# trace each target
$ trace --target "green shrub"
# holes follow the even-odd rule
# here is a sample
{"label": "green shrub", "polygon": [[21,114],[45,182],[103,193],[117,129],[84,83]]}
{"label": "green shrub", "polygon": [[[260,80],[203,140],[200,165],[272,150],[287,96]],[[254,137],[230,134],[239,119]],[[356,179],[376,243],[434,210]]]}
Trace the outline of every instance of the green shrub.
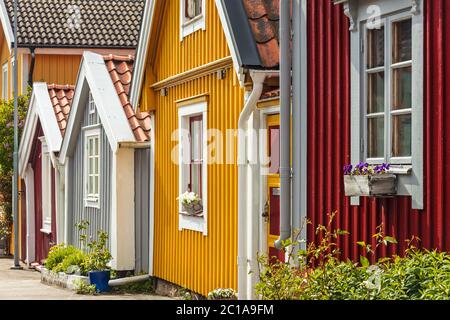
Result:
{"label": "green shrub", "polygon": [[67,246],[64,244],[61,244],[54,246],[50,249],[49,254],[45,262],[45,267],[50,270],[56,272],[58,272],[63,271],[59,265],[63,262],[65,258],[79,251],[80,250],[73,246]]}
{"label": "green shrub", "polygon": [[97,293],[95,285],[90,285],[86,283],[82,280],[78,279],[75,283],[75,289],[77,294],[84,295],[94,295]]}
{"label": "green shrub", "polygon": [[[327,226],[318,226],[315,233],[321,241],[317,244],[311,243],[306,250],[289,251],[287,262],[274,261],[265,256],[259,257],[260,273],[260,281],[256,286],[256,292],[262,299],[271,300],[275,299],[284,300],[421,300],[450,300],[450,254],[436,251],[419,250],[411,244],[418,239],[414,237],[408,241],[408,248],[405,252],[404,257],[397,256],[381,259],[371,266],[366,256],[362,256],[359,263],[339,260],[340,252],[337,246],[337,238],[347,236],[348,232],[341,230],[331,230],[332,222],[336,213],[329,215],[329,222]],[[365,249],[366,254],[374,254],[379,247],[397,243],[395,239],[384,234],[382,225],[377,228],[378,232],[373,237],[376,242],[375,248],[360,241],[357,244]],[[301,243],[297,241],[292,242],[288,241],[284,245],[285,251],[295,247]]]}

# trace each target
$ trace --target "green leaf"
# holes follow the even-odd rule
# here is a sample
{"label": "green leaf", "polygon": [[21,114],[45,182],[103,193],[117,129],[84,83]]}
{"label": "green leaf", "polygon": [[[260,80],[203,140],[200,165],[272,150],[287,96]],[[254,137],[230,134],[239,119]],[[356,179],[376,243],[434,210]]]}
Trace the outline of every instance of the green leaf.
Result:
{"label": "green leaf", "polygon": [[370,262],[369,261],[366,257],[362,256],[360,256],[360,262],[363,267],[367,267],[370,266]]}
{"label": "green leaf", "polygon": [[383,238],[385,239],[384,240],[389,243],[396,244],[398,243],[396,239],[392,237],[388,236],[387,236]]}
{"label": "green leaf", "polygon": [[348,231],[344,230],[339,230],[336,232],[340,235],[346,235],[350,234]]}
{"label": "green leaf", "polygon": [[363,241],[359,241],[361,242],[357,242],[357,246],[358,245],[362,247],[366,247],[366,243]]}

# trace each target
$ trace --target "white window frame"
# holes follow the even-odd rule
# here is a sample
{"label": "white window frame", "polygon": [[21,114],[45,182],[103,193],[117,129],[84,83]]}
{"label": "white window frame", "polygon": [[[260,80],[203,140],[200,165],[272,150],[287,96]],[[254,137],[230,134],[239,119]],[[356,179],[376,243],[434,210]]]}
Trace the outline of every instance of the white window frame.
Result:
{"label": "white window frame", "polygon": [[[366,34],[365,24],[370,19],[374,20],[374,12],[381,15],[382,19],[386,17],[401,14],[410,15],[412,19],[412,115],[412,152],[411,159],[393,159],[392,173],[397,174],[398,182],[398,195],[412,196],[412,209],[424,209],[423,152],[423,136],[424,68],[424,19],[423,0],[398,0],[394,1],[388,0],[361,0],[357,1],[347,0],[336,0],[335,3],[344,3],[344,12],[350,20],[351,60],[351,158],[352,165],[366,160],[367,143],[365,139],[366,121],[364,116],[366,104],[365,87],[365,60],[363,52],[367,44],[365,40]],[[359,197],[352,197],[351,205],[359,205]],[[385,142],[389,140],[385,138]]]}
{"label": "white window frame", "polygon": [[[84,170],[83,168],[84,176],[84,197],[85,207],[97,208],[98,209],[100,208],[101,188],[101,151],[102,147],[101,138],[101,130],[98,126],[91,128],[85,128],[84,133]],[[93,173],[97,176],[98,182],[98,187],[99,189],[97,194],[89,194],[89,176],[90,174],[88,165],[90,156],[89,153],[89,143],[90,139],[98,139],[98,155],[94,155],[91,157],[97,157],[99,162],[98,173]]]}
{"label": "white window frame", "polygon": [[7,61],[3,63],[2,68],[2,99],[8,100],[8,69],[9,69],[8,65],[8,61]]}
{"label": "white window frame", "polygon": [[96,107],[95,102],[94,100],[91,92],[89,92],[88,107],[89,114],[95,114],[96,112]]}
{"label": "white window frame", "polygon": [[40,231],[44,233],[51,234],[52,218],[52,165],[50,155],[47,144],[44,136],[38,138],[41,142],[41,176],[42,216],[42,227]]}
{"label": "white window frame", "polygon": [[207,102],[198,102],[188,105],[178,107],[178,144],[179,188],[179,195],[183,194],[187,189],[189,182],[190,170],[189,166],[190,162],[190,146],[189,139],[187,139],[189,132],[190,118],[194,116],[202,115],[202,120],[203,124],[202,131],[202,151],[203,155],[202,172],[202,198],[203,212],[202,216],[190,216],[183,213],[181,201],[179,201],[179,230],[182,231],[184,229],[202,232],[204,236],[207,236],[207,222],[208,214],[207,210],[208,206],[207,181]]}
{"label": "white window frame", "polygon": [[[381,19],[380,23],[384,28],[384,66],[370,69],[367,66],[367,51],[369,50],[368,35],[369,29],[364,22],[362,26],[364,31],[363,40],[363,49],[361,53],[362,69],[364,73],[361,80],[363,93],[362,96],[361,106],[363,106],[361,111],[362,115],[363,141],[362,145],[363,159],[371,164],[376,164],[389,163],[393,165],[402,165],[411,166],[412,162],[412,155],[407,157],[392,157],[392,129],[393,125],[392,120],[394,115],[412,114],[412,108],[397,110],[392,110],[392,90],[394,70],[401,65],[402,66],[413,67],[413,60],[406,61],[396,64],[392,64],[392,27],[394,23],[412,18],[412,13],[408,11],[387,16]],[[384,87],[384,111],[378,114],[384,113],[384,154],[382,158],[369,158],[368,155],[368,127],[367,123],[368,118],[367,114],[368,106],[368,78],[369,70],[383,71],[385,76]]]}
{"label": "white window frame", "polygon": [[187,36],[199,30],[206,30],[206,6],[207,0],[202,0],[202,13],[194,18],[192,19],[186,19],[185,14],[186,7],[185,4],[185,0],[180,0],[180,42]]}

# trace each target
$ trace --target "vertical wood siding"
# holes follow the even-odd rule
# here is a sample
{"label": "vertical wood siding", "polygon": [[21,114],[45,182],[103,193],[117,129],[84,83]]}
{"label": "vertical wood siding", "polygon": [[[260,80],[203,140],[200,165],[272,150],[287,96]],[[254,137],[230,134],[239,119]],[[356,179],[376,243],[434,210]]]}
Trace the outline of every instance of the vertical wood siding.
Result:
{"label": "vertical wood siding", "polygon": [[224,147],[226,129],[236,128],[243,103],[243,91],[239,86],[234,70],[228,68],[225,80],[218,80],[215,74],[207,76],[170,88],[166,97],[150,92],[149,86],[166,78],[230,55],[215,4],[213,0],[207,0],[207,12],[206,31],[200,30],[186,37],[180,43],[180,1],[167,1],[162,21],[159,25],[161,35],[155,44],[156,52],[156,59],[148,58],[151,63],[146,70],[146,92],[153,97],[143,104],[144,109],[155,110],[155,202],[154,274],[157,277],[205,295],[210,291],[219,287],[237,288],[237,166],[222,164],[208,165],[208,235],[188,230],[179,231],[178,196],[178,167],[172,160],[173,149],[178,143],[172,140],[173,132],[178,129],[178,117],[176,101],[202,94],[208,94],[208,106],[207,126],[221,131],[224,136]]}
{"label": "vertical wood siding", "polygon": [[[77,246],[81,245],[79,239],[80,234],[75,225],[81,221],[86,219],[90,223],[87,234],[97,240],[97,232],[100,230],[110,233],[111,199],[111,189],[112,159],[113,155],[104,129],[101,126],[101,135],[100,139],[101,143],[100,178],[100,208],[89,208],[84,206],[84,188],[85,184],[84,173],[84,133],[81,129],[77,139],[77,145],[73,155],[70,160],[70,182],[69,191],[71,194],[69,207],[72,211],[69,215],[70,222],[69,226],[72,231],[70,242]],[[84,118],[81,127],[97,125],[102,125],[97,113],[90,115],[87,105],[84,111]]]}
{"label": "vertical wood siding", "polygon": [[150,149],[137,149],[135,152],[135,227],[135,248],[136,256],[135,273],[149,272],[149,247],[150,243],[149,236],[150,201],[149,197],[150,187]]}
{"label": "vertical wood siding", "polygon": [[37,54],[35,60],[35,67],[33,75],[33,82],[43,81],[50,84],[54,83],[63,85],[68,84],[75,84],[81,60],[81,55],[41,55]]}
{"label": "vertical wood siding", "polygon": [[155,241],[154,269],[156,276],[205,295],[211,290],[221,287],[237,288],[237,165],[218,164],[208,165],[208,237],[199,232],[178,230],[178,166],[170,159],[177,142],[172,140],[172,134],[178,127],[177,107],[175,101],[205,93],[209,94],[207,125],[209,129],[213,128],[221,131],[224,136],[224,147],[226,129],[235,128],[243,103],[243,93],[239,86],[233,84],[234,72],[230,69],[225,80],[218,80],[214,74],[170,89],[167,97],[158,96],[155,117],[156,124],[155,137]]}
{"label": "vertical wood siding", "polygon": [[313,227],[327,222],[327,213],[337,210],[338,214],[333,227],[347,230],[351,233],[349,237],[343,237],[339,242],[344,258],[358,259],[363,252],[356,244],[357,240],[375,244],[371,236],[375,233],[377,225],[384,224],[385,232],[398,239],[398,244],[379,248],[376,256],[382,256],[403,253],[406,247],[405,240],[417,235],[421,238],[423,247],[450,250],[450,217],[450,197],[447,196],[450,173],[447,162],[450,157],[450,128],[447,124],[450,119],[450,98],[444,93],[450,91],[450,82],[446,80],[450,77],[450,42],[447,36],[450,32],[450,2],[443,0],[425,1],[425,69],[424,144],[425,209],[421,211],[411,209],[411,197],[378,200],[362,198],[360,206],[350,206],[349,200],[344,194],[342,171],[344,165],[350,162],[350,39],[348,19],[344,15],[342,6],[334,6],[331,1],[309,0],[308,6],[308,89],[308,217],[313,223],[308,229],[308,241],[317,241]]}
{"label": "vertical wood siding", "polygon": [[156,77],[161,80],[194,68],[230,55],[214,0],[206,0],[206,31],[202,30],[189,35],[180,42],[180,1],[166,1],[166,8],[160,29],[161,31],[156,58],[157,62],[155,72]]}

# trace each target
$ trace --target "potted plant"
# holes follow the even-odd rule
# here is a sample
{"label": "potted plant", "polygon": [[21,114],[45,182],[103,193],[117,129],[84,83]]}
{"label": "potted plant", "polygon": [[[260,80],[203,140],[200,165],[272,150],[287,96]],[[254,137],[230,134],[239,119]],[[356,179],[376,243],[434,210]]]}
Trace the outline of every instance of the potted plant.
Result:
{"label": "potted plant", "polygon": [[203,212],[203,208],[202,204],[201,199],[196,193],[187,191],[179,197],[178,196],[177,200],[181,201],[183,213],[185,213],[188,215],[196,216],[200,216]]}
{"label": "potted plant", "polygon": [[383,164],[374,166],[361,162],[354,167],[351,165],[346,165],[344,168],[344,178],[345,196],[359,196],[382,197],[397,195],[397,179],[396,175],[389,173],[390,168],[390,164]]}
{"label": "potted plant", "polygon": [[108,292],[110,289],[109,285],[109,281],[111,277],[110,268],[108,265],[112,257],[110,252],[107,247],[108,234],[103,231],[98,231],[98,240],[94,240],[88,243],[87,245],[89,249],[85,259],[83,267],[88,271],[88,275],[90,284],[95,285],[97,292]]}

